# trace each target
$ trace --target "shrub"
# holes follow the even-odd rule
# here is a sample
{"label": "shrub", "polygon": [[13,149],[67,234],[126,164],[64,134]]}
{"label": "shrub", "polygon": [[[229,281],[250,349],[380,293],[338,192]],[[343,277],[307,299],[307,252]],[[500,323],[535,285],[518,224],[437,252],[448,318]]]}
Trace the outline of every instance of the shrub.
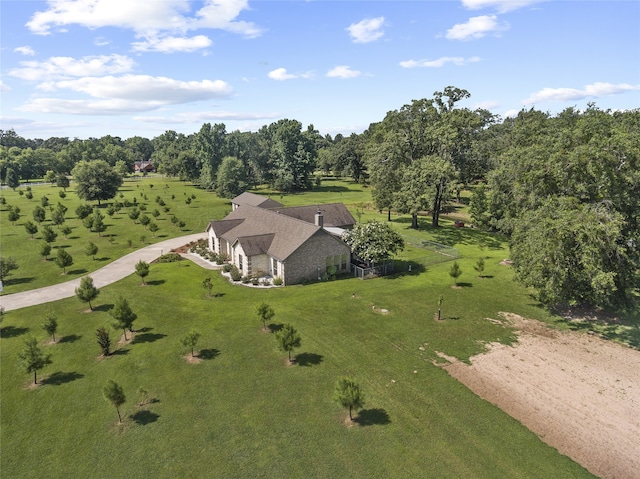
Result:
{"label": "shrub", "polygon": [[259,278],[255,277],[252,277],[250,281],[251,281],[251,282],[254,286],[258,286],[259,284]]}
{"label": "shrub", "polygon": [[163,255],[158,258],[157,261],[159,263],[168,263],[181,261],[183,258],[177,253],[172,252]]}
{"label": "shrub", "polygon": [[273,285],[280,286],[283,284],[283,281],[281,277],[277,277],[273,279]]}
{"label": "shrub", "polygon": [[270,280],[265,278],[265,279],[262,280],[261,283],[262,286],[270,286],[271,284]]}
{"label": "shrub", "polygon": [[222,267],[223,272],[228,273],[231,271],[232,267],[232,265],[228,263],[226,264],[224,264],[223,269]]}
{"label": "shrub", "polygon": [[230,272],[231,278],[234,281],[239,281],[242,279],[242,275],[238,268],[234,265],[232,265],[231,268]]}
{"label": "shrub", "polygon": [[[217,258],[217,259],[216,263],[219,265],[225,263],[227,260],[228,262],[228,255],[225,253],[220,253]],[[228,272],[227,270],[226,272]]]}
{"label": "shrub", "polygon": [[254,280],[248,276],[242,276],[241,281],[242,283],[247,284],[252,281]]}

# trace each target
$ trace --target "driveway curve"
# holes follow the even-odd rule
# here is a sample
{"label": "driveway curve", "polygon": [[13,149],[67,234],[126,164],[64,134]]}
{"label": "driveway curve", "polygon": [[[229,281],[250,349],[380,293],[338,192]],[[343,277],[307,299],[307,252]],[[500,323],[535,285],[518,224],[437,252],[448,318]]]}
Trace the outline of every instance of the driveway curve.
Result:
{"label": "driveway curve", "polygon": [[[141,260],[149,263],[171,250],[202,238],[206,238],[206,233],[200,233],[173,238],[140,249],[128,254],[101,268],[89,274],[92,278],[96,287],[100,288],[120,280],[135,272],[135,265]],[[0,305],[7,311],[54,301],[74,296],[75,290],[80,285],[81,277],[66,282],[28,291],[7,295],[0,297]]]}

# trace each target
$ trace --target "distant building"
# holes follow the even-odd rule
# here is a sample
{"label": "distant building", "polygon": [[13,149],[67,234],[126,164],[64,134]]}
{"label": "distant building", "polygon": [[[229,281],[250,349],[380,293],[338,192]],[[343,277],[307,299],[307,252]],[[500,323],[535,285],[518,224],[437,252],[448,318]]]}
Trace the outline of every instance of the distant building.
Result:
{"label": "distant building", "polygon": [[134,166],[134,172],[139,173],[147,173],[154,172],[157,170],[156,169],[153,164],[149,161],[135,161]]}

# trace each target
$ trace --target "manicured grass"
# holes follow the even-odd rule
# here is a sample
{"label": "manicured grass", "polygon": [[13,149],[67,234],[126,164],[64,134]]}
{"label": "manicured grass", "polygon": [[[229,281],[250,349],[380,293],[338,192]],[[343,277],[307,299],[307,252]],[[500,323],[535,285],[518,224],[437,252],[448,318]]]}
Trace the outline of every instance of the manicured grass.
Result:
{"label": "manicured grass", "polygon": [[[210,219],[220,219],[231,210],[229,201],[180,181],[156,177],[141,179],[127,179],[114,200],[103,202],[100,209],[107,227],[106,231],[100,234],[88,231],[76,216],[75,210],[82,202],[75,194],[72,184],[63,200],[58,194],[61,189],[50,185],[32,186],[33,199],[28,199],[9,189],[4,189],[1,193],[8,203],[0,209],[0,226],[2,245],[2,256],[15,256],[19,266],[5,282],[3,294],[9,294],[67,281],[94,271],[137,248],[169,238],[204,231]],[[50,225],[58,234],[47,262],[40,255],[40,246],[43,242],[40,230],[33,240],[25,231],[24,222],[33,221],[32,212],[36,205],[40,205],[42,196],[47,196],[51,207],[61,203],[67,207],[66,224],[72,228],[72,233],[66,238],[51,221],[51,212],[46,207],[47,215],[41,226]],[[138,222],[134,222],[128,215],[134,206],[123,208],[112,217],[108,216],[106,207],[116,201],[133,203],[135,198],[137,206],[146,206],[145,214],[160,227],[155,236]],[[74,263],[67,271],[66,275],[53,263],[58,247],[64,248],[73,256]],[[20,219],[13,225],[8,220],[8,205],[20,207]],[[90,240],[100,248],[95,258],[85,255],[85,249]],[[181,229],[170,221],[173,216],[185,222],[186,226]],[[155,201],[158,196],[165,202],[168,212]],[[184,200],[193,195],[197,196],[188,206]],[[156,219],[152,214],[157,209],[161,215]]]}
{"label": "manicured grass", "polygon": [[[483,281],[472,275],[466,260],[461,260],[464,288],[452,289],[447,263],[428,268],[427,272],[367,281],[352,279],[260,291],[227,283],[218,273],[203,270],[189,262],[153,265],[146,287],[135,274],[102,290],[92,314],[75,298],[7,313],[3,323],[1,358],[2,403],[1,418],[1,473],[7,477],[90,477],[95,478],[134,477],[439,477],[591,477],[585,470],[543,443],[519,423],[475,395],[432,363],[438,350],[465,360],[490,341],[512,341],[512,332],[485,319],[502,310],[535,317],[546,314],[531,301],[527,292],[511,280],[511,270],[496,263],[506,252],[493,250]],[[136,340],[105,360],[99,360],[94,330],[109,322],[108,310],[120,293],[127,297],[138,316]],[[263,300],[275,308],[274,324],[291,323],[302,333],[302,346],[296,353],[300,363],[289,367],[272,334],[263,333],[254,309]],[[352,374],[366,391],[366,406],[361,415],[367,425],[344,426],[345,413],[330,398],[337,377]],[[30,376],[16,368],[16,357],[27,333],[36,335],[53,355],[53,363],[40,373],[45,384],[29,390]],[[125,426],[118,427],[115,409],[102,398],[102,388],[109,378],[125,387]],[[203,333],[198,346],[210,359],[190,365],[180,357],[187,352],[177,340],[192,328]],[[50,309],[58,314],[60,342],[49,347],[39,324]],[[136,406],[138,387],[146,388],[155,401],[142,408]],[[443,322],[433,321],[438,295],[444,293]],[[217,297],[208,299],[201,282],[210,275]],[[373,306],[390,310],[386,316],[372,310]]]}

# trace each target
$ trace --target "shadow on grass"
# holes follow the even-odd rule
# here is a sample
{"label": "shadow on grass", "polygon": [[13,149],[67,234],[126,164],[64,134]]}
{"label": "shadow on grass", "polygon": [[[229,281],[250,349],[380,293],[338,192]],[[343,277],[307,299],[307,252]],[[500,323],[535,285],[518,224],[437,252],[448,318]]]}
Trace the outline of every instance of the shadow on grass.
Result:
{"label": "shadow on grass", "polygon": [[307,352],[296,355],[295,359],[295,363],[300,366],[309,366],[316,365],[320,364],[323,360],[323,356],[318,354],[312,353],[305,353]]}
{"label": "shadow on grass", "polygon": [[5,279],[4,282],[4,286],[24,284],[32,282],[35,278],[33,277],[21,277],[19,278],[15,278]]}
{"label": "shadow on grass", "polygon": [[101,304],[103,305],[95,306],[93,307],[93,311],[107,312],[111,310],[114,306],[113,304]]}
{"label": "shadow on grass", "polygon": [[468,282],[457,282],[456,286],[460,287],[461,288],[468,288],[473,287],[473,284]]}
{"label": "shadow on grass", "polygon": [[206,349],[200,350],[200,351],[197,356],[199,358],[205,360],[210,360],[214,359],[221,354],[220,351],[214,348],[210,348],[212,349]]}
{"label": "shadow on grass", "polygon": [[149,343],[154,342],[163,338],[167,336],[166,334],[158,333],[144,333],[140,334],[136,334],[131,344]]}
{"label": "shadow on grass", "polygon": [[283,328],[284,324],[280,323],[272,323],[268,325],[268,327],[272,334],[273,333],[274,333],[281,330]]}
{"label": "shadow on grass", "polygon": [[99,258],[95,258],[94,261],[107,261],[111,259],[110,257],[103,257]]}
{"label": "shadow on grass", "polygon": [[82,338],[82,336],[74,334],[70,335],[67,335],[63,337],[61,337],[57,342],[61,344],[66,343],[71,343],[76,341]]}
{"label": "shadow on grass", "polygon": [[113,351],[112,351],[109,356],[123,356],[128,354],[130,350],[131,349],[117,349]]}
{"label": "shadow on grass", "polygon": [[138,424],[143,426],[157,421],[160,416],[157,414],[147,410],[141,410],[130,416],[132,420]]}
{"label": "shadow on grass", "polygon": [[167,280],[153,280],[151,281],[146,281],[146,284],[149,285],[154,286],[161,285],[167,282],[165,281]]}
{"label": "shadow on grass", "polygon": [[390,418],[388,414],[384,409],[378,408],[371,409],[364,409],[360,411],[354,421],[361,426],[383,425],[387,425],[391,423]]}
{"label": "shadow on grass", "polygon": [[76,372],[61,372],[59,371],[52,374],[48,378],[41,380],[42,384],[51,385],[56,385],[56,386],[68,383],[84,377],[84,375]]}
{"label": "shadow on grass", "polygon": [[6,326],[1,328],[0,329],[0,338],[10,338],[19,336],[28,332],[29,328],[16,327],[12,326]]}
{"label": "shadow on grass", "polygon": [[67,271],[67,274],[72,275],[77,275],[84,274],[88,272],[88,270],[83,268],[84,269],[79,269]]}

